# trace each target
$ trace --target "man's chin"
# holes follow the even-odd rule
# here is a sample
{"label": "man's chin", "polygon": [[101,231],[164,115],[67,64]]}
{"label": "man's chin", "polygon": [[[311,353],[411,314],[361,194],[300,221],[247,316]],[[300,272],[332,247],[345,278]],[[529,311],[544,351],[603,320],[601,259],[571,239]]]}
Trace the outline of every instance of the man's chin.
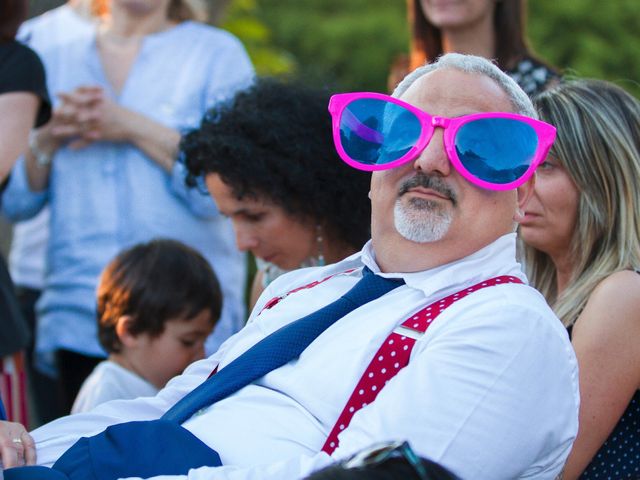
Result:
{"label": "man's chin", "polygon": [[443,239],[447,232],[449,225],[434,225],[433,223],[426,225],[416,224],[396,223],[395,226],[397,233],[403,238],[408,241],[419,244],[426,244],[438,242]]}
{"label": "man's chin", "polygon": [[394,226],[399,235],[405,239],[412,242],[422,244],[433,243],[441,240],[446,234],[449,229],[451,222],[451,217],[443,213],[438,213],[429,208],[421,209],[412,208],[398,201],[394,209]]}
{"label": "man's chin", "polygon": [[422,233],[418,234],[415,232],[402,232],[398,231],[398,234],[404,239],[412,243],[420,245],[424,245],[433,244],[441,240],[441,237],[437,238],[434,236],[429,236]]}

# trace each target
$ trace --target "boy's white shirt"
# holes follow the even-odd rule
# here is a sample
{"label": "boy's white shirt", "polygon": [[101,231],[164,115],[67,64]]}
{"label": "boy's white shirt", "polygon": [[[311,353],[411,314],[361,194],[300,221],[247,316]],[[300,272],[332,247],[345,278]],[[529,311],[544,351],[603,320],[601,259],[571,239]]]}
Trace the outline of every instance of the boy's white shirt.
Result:
{"label": "boy's white shirt", "polygon": [[91,374],[84,382],[74,402],[71,413],[74,414],[88,411],[105,402],[120,399],[124,400],[157,395],[158,390],[156,387],[135,373],[110,360],[105,360],[97,365]]}

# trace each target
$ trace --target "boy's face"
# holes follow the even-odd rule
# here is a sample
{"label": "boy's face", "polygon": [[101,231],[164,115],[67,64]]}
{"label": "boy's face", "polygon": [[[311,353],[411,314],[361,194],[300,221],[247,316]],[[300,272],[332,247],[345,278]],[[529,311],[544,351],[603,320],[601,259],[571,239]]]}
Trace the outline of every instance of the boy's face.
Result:
{"label": "boy's face", "polygon": [[191,319],[179,318],[171,319],[166,322],[164,331],[158,336],[153,337],[146,333],[137,334],[137,346],[127,351],[130,355],[129,361],[136,372],[158,388],[162,388],[173,377],[180,374],[188,365],[197,360],[204,358],[204,344],[205,340],[212,330],[213,326],[209,310],[204,310]]}

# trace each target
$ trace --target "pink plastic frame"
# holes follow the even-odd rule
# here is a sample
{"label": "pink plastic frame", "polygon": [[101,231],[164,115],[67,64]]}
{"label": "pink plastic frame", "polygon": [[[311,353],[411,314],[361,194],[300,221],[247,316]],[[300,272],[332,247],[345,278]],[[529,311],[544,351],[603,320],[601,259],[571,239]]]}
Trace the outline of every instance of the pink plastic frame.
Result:
{"label": "pink plastic frame", "polygon": [[[384,94],[369,92],[334,94],[329,101],[329,111],[332,115],[333,137],[338,154],[348,164],[357,169],[368,171],[386,170],[402,165],[416,159],[428,144],[432,137],[436,127],[444,128],[444,146],[449,159],[457,171],[469,182],[483,188],[493,190],[509,190],[517,188],[528,180],[534,173],[539,164],[543,162],[555,139],[556,129],[551,125],[535,119],[518,114],[502,112],[491,112],[471,114],[455,118],[448,118],[430,115],[426,112],[396,98]],[[460,127],[469,122],[484,118],[502,118],[513,119],[526,123],[532,127],[538,136],[538,146],[531,164],[521,177],[512,182],[504,184],[498,184],[486,181],[474,175],[466,169],[460,160],[456,152],[454,139]],[[395,161],[383,164],[363,164],[351,158],[342,147],[340,136],[340,125],[343,113],[346,107],[352,102],[361,99],[375,99],[393,103],[402,107],[413,113],[420,121],[422,132],[416,144],[403,156]]]}

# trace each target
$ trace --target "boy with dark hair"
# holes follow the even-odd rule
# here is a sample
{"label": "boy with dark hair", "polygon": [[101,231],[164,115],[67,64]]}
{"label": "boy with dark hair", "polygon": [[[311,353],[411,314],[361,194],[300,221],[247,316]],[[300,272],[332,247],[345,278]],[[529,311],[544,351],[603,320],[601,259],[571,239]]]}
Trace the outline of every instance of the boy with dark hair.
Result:
{"label": "boy with dark hair", "polygon": [[109,354],[108,359],[100,363],[84,383],[73,406],[72,413],[87,411],[108,400],[133,398],[154,395],[170,378],[181,373],[188,364],[204,357],[204,342],[220,316],[222,300],[219,284],[208,262],[196,251],[175,240],[160,239],[137,245],[120,253],[103,271],[97,293],[98,336],[101,344]]}

